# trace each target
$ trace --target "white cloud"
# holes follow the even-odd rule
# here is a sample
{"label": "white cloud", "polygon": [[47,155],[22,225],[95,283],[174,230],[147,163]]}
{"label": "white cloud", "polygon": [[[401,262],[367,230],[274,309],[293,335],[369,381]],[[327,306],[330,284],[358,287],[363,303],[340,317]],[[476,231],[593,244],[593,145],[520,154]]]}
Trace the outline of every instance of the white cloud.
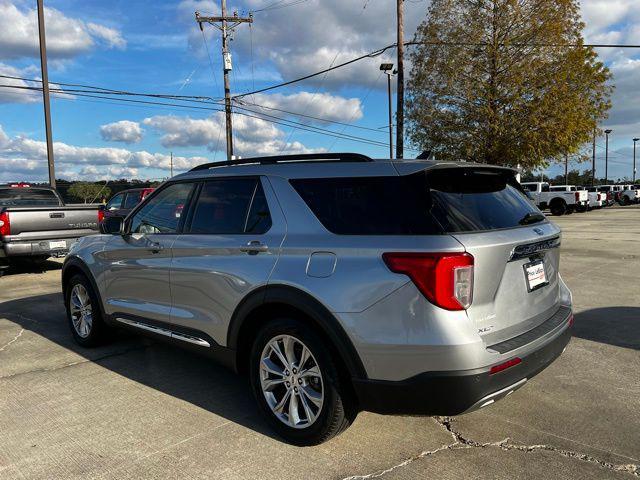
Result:
{"label": "white cloud", "polygon": [[143,130],[138,122],[123,120],[100,126],[100,132],[103,139],[107,141],[123,142],[129,144],[141,142],[143,135]]}
{"label": "white cloud", "polygon": [[101,39],[106,43],[108,47],[122,49],[126,48],[126,42],[122,36],[120,31],[109,27],[91,22],[86,24],[87,31],[95,37]]}
{"label": "white cloud", "polygon": [[[284,110],[290,112],[300,113],[307,116],[294,116],[304,123],[327,123],[315,121],[307,117],[316,117],[332,121],[350,122],[361,119],[363,115],[361,101],[357,98],[346,98],[325,93],[300,92],[291,95],[275,94],[268,95],[264,94],[255,94],[242,100],[249,103],[254,102],[258,105],[266,107],[265,114],[270,109]],[[276,115],[282,115],[283,112],[277,112]]]}
{"label": "white cloud", "polygon": [[[106,178],[137,178],[144,174],[146,179],[155,169],[167,173],[171,167],[171,156],[163,153],[152,153],[145,151],[131,151],[123,148],[74,146],[63,142],[54,142],[54,155],[59,178],[87,179]],[[9,137],[0,126],[0,182],[23,180],[45,180],[47,168],[46,155],[46,143],[23,136]],[[205,157],[197,156],[191,157],[173,156],[173,171],[179,173],[209,160]]]}
{"label": "white cloud", "polygon": [[[45,18],[47,38],[47,50],[50,57],[54,58],[71,58],[92,49],[98,43],[102,44],[108,48],[124,48],[126,44],[119,31],[96,23],[86,23],[81,20],[67,16],[55,8],[46,7],[45,12]],[[7,0],[0,0],[0,58],[7,59],[14,59],[24,57],[35,57],[39,56],[38,43],[37,14],[35,8],[21,8]]]}
{"label": "white cloud", "polygon": [[[219,112],[207,118],[199,119],[170,115],[146,118],[143,123],[151,127],[162,134],[161,142],[164,148],[182,146],[205,146],[212,151],[223,149],[225,140],[224,125],[224,114]],[[309,153],[320,150],[309,149],[299,142],[287,143],[284,139],[284,132],[271,123],[261,119],[238,115],[235,115],[233,124],[234,138],[234,152],[241,156],[251,156],[272,155],[280,153]]]}

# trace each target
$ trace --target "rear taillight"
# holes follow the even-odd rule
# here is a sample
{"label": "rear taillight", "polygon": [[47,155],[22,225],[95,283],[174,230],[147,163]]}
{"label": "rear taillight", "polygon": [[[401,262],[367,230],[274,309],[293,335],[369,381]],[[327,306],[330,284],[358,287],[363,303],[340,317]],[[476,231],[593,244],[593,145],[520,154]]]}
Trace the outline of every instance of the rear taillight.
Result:
{"label": "rear taillight", "polygon": [[580,201],[580,192],[576,191],[575,194],[575,201],[578,202]]}
{"label": "rear taillight", "polygon": [[98,223],[99,223],[103,222],[104,218],[104,210],[100,209],[98,209]]}
{"label": "rear taillight", "polygon": [[5,236],[7,236],[11,234],[10,222],[9,213],[7,212],[2,212],[4,213],[0,213],[0,235]]}
{"label": "rear taillight", "polygon": [[447,310],[463,310],[469,308],[472,302],[473,294],[474,261],[473,256],[467,253],[424,253],[402,252],[388,252],[383,254],[383,260],[391,271],[407,275],[413,282],[422,294],[433,304]]}

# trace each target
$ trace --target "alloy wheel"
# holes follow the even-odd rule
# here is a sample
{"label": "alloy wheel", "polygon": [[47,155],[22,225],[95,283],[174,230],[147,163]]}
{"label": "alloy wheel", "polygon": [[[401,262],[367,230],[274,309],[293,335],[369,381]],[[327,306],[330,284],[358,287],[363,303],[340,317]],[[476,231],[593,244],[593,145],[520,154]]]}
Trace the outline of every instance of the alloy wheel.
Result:
{"label": "alloy wheel", "polygon": [[81,338],[87,338],[91,332],[93,320],[91,300],[86,288],[81,284],[75,284],[71,292],[69,301],[71,321],[76,332]]}
{"label": "alloy wheel", "polygon": [[321,372],[318,363],[310,350],[301,340],[289,335],[280,335],[273,338],[265,345],[260,360],[260,381],[263,394],[274,415],[287,426],[298,429],[307,428],[316,421],[322,409],[324,398],[324,389]]}

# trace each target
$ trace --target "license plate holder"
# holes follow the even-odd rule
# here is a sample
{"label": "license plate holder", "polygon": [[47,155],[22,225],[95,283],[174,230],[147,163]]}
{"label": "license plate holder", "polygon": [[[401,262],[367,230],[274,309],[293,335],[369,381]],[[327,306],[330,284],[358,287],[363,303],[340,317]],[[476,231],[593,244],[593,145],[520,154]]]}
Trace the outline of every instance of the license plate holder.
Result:
{"label": "license plate holder", "polygon": [[65,240],[60,240],[62,241],[50,241],[49,244],[49,249],[52,250],[64,250],[67,248],[67,244]]}
{"label": "license plate holder", "polygon": [[528,292],[532,292],[549,284],[547,277],[544,263],[542,259],[539,259],[525,264],[523,266],[526,284]]}

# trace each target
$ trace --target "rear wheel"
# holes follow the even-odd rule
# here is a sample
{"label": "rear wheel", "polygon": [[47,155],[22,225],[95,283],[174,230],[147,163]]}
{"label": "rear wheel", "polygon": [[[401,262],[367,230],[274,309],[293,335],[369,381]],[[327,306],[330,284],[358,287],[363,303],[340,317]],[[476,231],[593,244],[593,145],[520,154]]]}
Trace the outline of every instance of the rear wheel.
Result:
{"label": "rear wheel", "polygon": [[552,214],[552,215],[557,216],[563,215],[568,212],[568,208],[566,203],[562,200],[555,200],[551,202],[550,206],[550,210]]}
{"label": "rear wheel", "polygon": [[108,328],[103,320],[98,302],[97,297],[90,283],[84,275],[78,274],[72,277],[67,285],[65,303],[67,314],[68,323],[74,338],[77,343],[85,347],[91,347],[99,345],[105,342],[108,338]]}
{"label": "rear wheel", "polygon": [[340,433],[349,426],[356,413],[341,382],[337,369],[329,354],[329,349],[316,332],[303,322],[293,319],[283,319],[272,320],[260,330],[253,345],[250,358],[250,379],[253,392],[261,411],[273,429],[288,442],[302,446],[319,444]]}

